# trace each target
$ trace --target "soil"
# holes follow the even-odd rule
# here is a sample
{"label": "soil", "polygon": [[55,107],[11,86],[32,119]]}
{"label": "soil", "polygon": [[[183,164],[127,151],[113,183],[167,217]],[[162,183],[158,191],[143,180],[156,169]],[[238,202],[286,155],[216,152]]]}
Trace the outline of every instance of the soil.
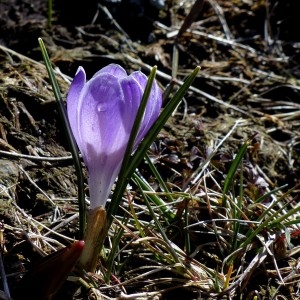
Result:
{"label": "soil", "polygon": [[[75,0],[53,1],[53,12],[50,18],[47,1],[35,0],[1,0],[0,5],[0,208],[2,255],[4,267],[12,293],[22,274],[43,256],[62,248],[78,236],[77,179],[57,107],[37,39],[42,38],[55,69],[64,100],[71,80],[79,66],[83,66],[89,78],[101,68],[110,63],[119,63],[129,72],[139,69],[148,75],[152,66],[158,66],[157,79],[162,88],[166,88],[172,79],[176,83],[185,79],[197,65],[202,66],[199,75],[182,103],[159,135],[150,152],[163,179],[179,191],[186,189],[193,173],[223,138],[229,134],[226,140],[216,152],[212,161],[221,172],[215,177],[222,183],[231,162],[245,141],[256,135],[246,156],[249,167],[246,176],[253,185],[259,186],[257,179],[261,177],[271,190],[281,187],[283,193],[296,186],[290,194],[291,203],[297,203],[300,174],[300,112],[300,38],[297,0],[286,1],[212,0],[204,1],[187,27],[178,35],[178,31],[192,8],[194,1],[107,0],[99,1],[94,0],[82,1]],[[269,272],[267,266],[261,266],[247,284],[242,286],[226,299],[254,299],[258,295],[263,299],[299,299],[299,283],[279,285],[275,283],[276,272]],[[181,291],[185,299],[208,299],[217,295],[181,288],[165,294],[160,299],[178,299]],[[296,254],[280,262],[282,269],[297,263],[300,257]],[[114,299],[120,291],[112,288],[105,299]],[[142,283],[133,287],[130,292],[144,291]],[[174,62],[174,44],[178,52],[177,71]],[[49,239],[41,239],[46,227],[55,230],[46,234]],[[208,256],[204,259],[213,267],[218,263]],[[141,165],[141,171],[148,176],[147,165]],[[92,297],[83,293],[75,299]],[[299,245],[299,238],[292,241],[295,247]],[[210,181],[210,187],[214,188],[217,184]]]}

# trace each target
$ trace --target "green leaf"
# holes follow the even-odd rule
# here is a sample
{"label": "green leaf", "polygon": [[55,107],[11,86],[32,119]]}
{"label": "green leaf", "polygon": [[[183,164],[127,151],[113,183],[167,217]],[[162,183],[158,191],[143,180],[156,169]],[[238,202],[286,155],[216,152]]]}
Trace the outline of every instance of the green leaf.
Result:
{"label": "green leaf", "polygon": [[84,235],[86,223],[86,207],[85,203],[84,182],[84,178],[81,166],[81,163],[78,151],[77,145],[73,136],[71,128],[67,117],[66,110],[56,78],[46,49],[42,39],[40,37],[38,40],[48,74],[53,90],[56,101],[58,105],[58,110],[63,124],[67,139],[73,159],[75,167],[77,177],[78,181],[77,185],[78,187],[78,194],[79,216],[79,239],[82,239]]}
{"label": "green leaf", "polygon": [[[112,200],[107,212],[108,222],[111,223],[112,219],[116,212],[124,192],[129,181],[135,170],[145,156],[148,149],[158,134],[180,102],[187,91],[192,84],[196,77],[201,67],[196,67],[190,76],[186,80],[163,110],[159,116],[157,120],[151,128],[148,133],[135,152],[132,156],[125,158],[125,163],[123,163],[119,175],[113,195]],[[149,92],[147,89],[150,84],[154,78],[153,70],[152,68],[148,81],[143,98],[142,102]]]}

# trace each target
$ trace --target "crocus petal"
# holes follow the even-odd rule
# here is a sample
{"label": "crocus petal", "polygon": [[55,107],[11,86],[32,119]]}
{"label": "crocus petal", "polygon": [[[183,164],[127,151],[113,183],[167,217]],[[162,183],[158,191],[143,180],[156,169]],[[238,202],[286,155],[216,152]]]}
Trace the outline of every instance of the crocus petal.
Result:
{"label": "crocus petal", "polygon": [[86,80],[86,75],[84,69],[81,67],[79,67],[69,89],[67,101],[68,105],[67,106],[67,111],[70,125],[72,129],[75,139],[78,140],[78,132],[79,134],[78,126],[80,126],[78,123],[78,119],[77,115],[78,111],[78,102],[80,98],[81,91],[83,88],[85,84]]}
{"label": "crocus petal", "polygon": [[110,147],[107,151],[114,151],[114,149],[119,147],[117,140],[110,138],[116,136],[123,128],[119,126],[116,126],[116,121],[118,124],[121,120],[118,118],[122,115],[122,111],[124,104],[124,98],[123,93],[117,78],[109,74],[103,74],[90,80],[83,89],[79,99],[78,122],[82,125],[79,129],[79,137],[84,157],[90,160],[90,154],[87,148],[91,145],[105,152],[106,145]]}
{"label": "crocus petal", "polygon": [[[139,130],[134,146],[137,147],[137,146],[145,135],[151,127],[158,116],[162,105],[162,92],[155,81],[154,80],[152,87],[147,104],[144,116],[141,124]],[[131,77],[135,79],[139,84],[143,92],[145,88],[148,80],[146,76],[142,73],[140,72],[134,72],[128,77]]]}
{"label": "crocus petal", "polygon": [[[67,100],[68,108],[68,115],[73,133],[88,170],[88,181],[89,185],[91,209],[105,205],[113,183],[118,175],[130,135],[148,78],[140,72],[135,72],[128,77],[123,68],[115,64],[111,64],[97,72],[86,84],[85,81],[85,73],[81,68],[76,75],[69,91]],[[161,102],[162,94],[155,81],[153,86],[146,109],[134,147],[135,148],[142,139],[158,116],[161,106]]]}
{"label": "crocus petal", "polygon": [[134,121],[135,121],[136,116],[141,100],[143,93],[143,91],[139,83],[129,76],[120,80],[120,84],[124,95],[124,97],[126,100],[126,109],[124,109],[123,116],[123,120],[125,124],[128,129],[130,135]]}
{"label": "crocus petal", "polygon": [[93,78],[99,76],[97,75],[107,73],[116,77],[120,79],[128,76],[127,75],[126,71],[119,65],[115,64],[111,64],[103,68],[94,74]]}
{"label": "crocus petal", "polygon": [[88,82],[82,91],[80,102],[80,112],[78,121],[82,126],[79,131],[79,146],[89,173],[90,199],[99,199],[91,201],[91,208],[94,208],[93,202],[100,206],[105,204],[112,184],[117,175],[117,168],[122,160],[124,145],[128,139],[130,132],[124,125],[122,113],[125,109],[124,96],[117,78],[109,74],[104,73],[99,75]]}

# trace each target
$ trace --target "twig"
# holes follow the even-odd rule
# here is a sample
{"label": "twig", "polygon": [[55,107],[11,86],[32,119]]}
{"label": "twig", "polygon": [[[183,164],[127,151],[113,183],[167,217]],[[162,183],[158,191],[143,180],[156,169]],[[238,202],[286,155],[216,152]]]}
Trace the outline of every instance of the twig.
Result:
{"label": "twig", "polygon": [[230,30],[224,15],[223,9],[221,7],[217,2],[218,1],[212,0],[208,0],[208,1],[211,5],[215,11],[218,17],[223,28],[223,30],[227,40],[230,41],[232,41],[234,38]]}
{"label": "twig", "polygon": [[0,150],[0,155],[17,159],[26,159],[34,161],[42,161],[55,162],[66,161],[70,161],[72,160],[72,156],[55,157],[37,156],[28,155],[19,153]]}
{"label": "twig", "polygon": [[22,166],[18,165],[19,168],[30,182],[35,188],[43,194],[52,205],[54,207],[56,207],[56,205],[48,195],[33,181],[29,175],[23,168]]}
{"label": "twig", "polygon": [[74,239],[61,234],[52,229],[51,229],[40,222],[39,222],[27,214],[24,210],[19,207],[16,203],[12,202],[12,206],[13,204],[19,212],[26,218],[29,223],[29,221],[33,221],[33,223],[35,223],[40,227],[41,227],[46,230],[57,236],[69,241],[74,241]]}
{"label": "twig", "polygon": [[[205,33],[197,30],[193,30],[189,29],[186,31],[196,35],[205,37],[216,41],[223,44],[233,46],[231,47],[236,47],[247,50],[249,52],[253,54],[256,54],[257,51],[253,48],[249,46],[247,46],[243,44],[238,43],[234,41],[225,39],[221,37],[213,36],[215,35]],[[178,35],[178,30],[175,30],[172,32],[167,33],[167,38],[170,38]]]}
{"label": "twig", "polygon": [[[243,114],[247,116],[251,117],[251,114],[239,108],[213,96],[201,90],[194,87],[195,86],[191,86],[190,85],[189,90],[201,95],[207,98],[212,101],[224,106],[228,108],[230,108]],[[152,70],[152,67],[147,64],[146,64],[140,60],[134,58],[129,55],[125,54],[124,53],[124,58],[143,67],[148,70]],[[167,80],[169,81],[173,80],[176,84],[181,85],[185,82],[175,79],[171,76],[158,70],[156,71],[157,76]]]}

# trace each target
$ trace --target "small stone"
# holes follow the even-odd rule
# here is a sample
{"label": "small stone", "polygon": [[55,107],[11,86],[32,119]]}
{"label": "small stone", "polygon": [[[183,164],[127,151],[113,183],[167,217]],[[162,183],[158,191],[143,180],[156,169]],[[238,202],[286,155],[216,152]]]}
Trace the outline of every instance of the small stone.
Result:
{"label": "small stone", "polygon": [[19,176],[19,171],[17,166],[14,162],[4,159],[0,159],[0,199],[4,200],[8,200],[15,199],[15,191]]}

